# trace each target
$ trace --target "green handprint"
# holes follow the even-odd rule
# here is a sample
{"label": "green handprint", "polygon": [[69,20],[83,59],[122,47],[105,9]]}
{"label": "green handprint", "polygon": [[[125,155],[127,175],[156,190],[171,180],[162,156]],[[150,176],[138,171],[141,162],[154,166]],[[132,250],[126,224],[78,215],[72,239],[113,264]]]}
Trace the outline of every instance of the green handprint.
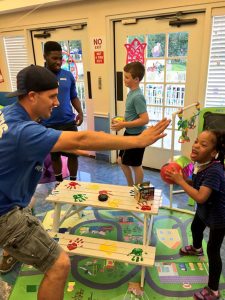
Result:
{"label": "green handprint", "polygon": [[132,260],[133,261],[140,262],[138,261],[143,261],[143,257],[142,253],[143,255],[143,250],[140,248],[135,248],[127,255],[130,256],[128,255],[133,255]]}
{"label": "green handprint", "polygon": [[73,194],[74,201],[77,202],[83,202],[87,200],[85,199],[89,198],[85,195],[87,194],[75,194],[74,196]]}

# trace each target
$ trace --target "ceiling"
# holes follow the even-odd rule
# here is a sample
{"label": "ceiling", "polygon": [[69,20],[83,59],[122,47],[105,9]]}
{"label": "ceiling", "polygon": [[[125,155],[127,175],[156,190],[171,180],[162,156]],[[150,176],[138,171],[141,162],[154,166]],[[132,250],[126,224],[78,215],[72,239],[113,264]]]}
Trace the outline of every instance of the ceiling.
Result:
{"label": "ceiling", "polygon": [[73,2],[85,1],[83,0],[31,0],[33,1],[27,0],[13,0],[15,1],[7,0],[0,0],[0,14],[4,14],[13,12],[25,10],[34,9],[38,7],[46,6],[55,5],[63,3],[63,4]]}

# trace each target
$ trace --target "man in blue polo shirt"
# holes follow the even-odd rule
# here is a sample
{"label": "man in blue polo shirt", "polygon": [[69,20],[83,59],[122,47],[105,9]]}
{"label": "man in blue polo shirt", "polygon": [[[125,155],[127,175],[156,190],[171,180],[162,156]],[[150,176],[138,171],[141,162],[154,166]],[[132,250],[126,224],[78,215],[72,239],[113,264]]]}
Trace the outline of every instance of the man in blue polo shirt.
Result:
{"label": "man in blue polo shirt", "polygon": [[[49,41],[44,44],[44,58],[46,62],[45,66],[56,75],[59,83],[58,94],[59,106],[52,111],[51,117],[42,121],[42,124],[49,128],[65,131],[77,131],[77,126],[81,125],[83,121],[83,114],[80,101],[77,95],[76,86],[75,80],[71,72],[68,71],[61,68],[62,64],[62,49],[60,44],[54,41]],[[62,170],[62,165],[61,154],[68,157],[67,164],[70,176],[70,180],[76,180],[77,173],[78,167],[78,158],[76,154],[66,153],[51,153],[52,164],[56,179],[59,182],[63,181]],[[77,114],[74,113],[72,107],[74,108]]]}
{"label": "man in blue polo shirt", "polygon": [[68,256],[55,241],[51,238],[41,225],[38,219],[32,215],[28,205],[41,176],[43,163],[45,158],[49,152],[65,152],[74,153],[76,149],[89,150],[100,150],[121,149],[139,147],[146,147],[166,135],[162,132],[169,126],[169,121],[165,119],[146,130],[138,136],[130,137],[125,137],[107,134],[103,132],[85,131],[80,132],[55,130],[42,126],[37,122],[42,118],[49,118],[54,110],[59,104],[58,97],[58,82],[55,75],[47,69],[39,66],[32,65],[21,70],[17,76],[17,91],[9,94],[9,96],[18,96],[18,102],[10,106],[5,107],[0,113],[0,155],[1,159],[0,174],[0,247],[5,249],[10,256],[20,261],[33,266],[45,274],[39,287],[37,300],[62,300],[66,281],[70,268],[70,262]]}

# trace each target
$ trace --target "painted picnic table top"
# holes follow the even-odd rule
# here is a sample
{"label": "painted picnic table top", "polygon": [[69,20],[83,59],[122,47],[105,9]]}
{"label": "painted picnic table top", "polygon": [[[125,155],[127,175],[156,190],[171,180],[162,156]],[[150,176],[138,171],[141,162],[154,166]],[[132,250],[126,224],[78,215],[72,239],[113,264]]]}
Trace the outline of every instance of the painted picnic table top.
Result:
{"label": "painted picnic table top", "polygon": [[[88,182],[82,182],[80,181],[72,182],[69,180],[65,180],[59,184],[52,194],[49,195],[46,200],[53,203],[58,204],[68,204],[81,207],[83,206],[85,207],[90,206],[98,208],[109,209],[116,209],[125,211],[136,212],[140,212],[146,214],[154,215],[158,214],[158,211],[162,201],[162,193],[160,189],[155,189],[154,194],[154,199],[146,201],[142,204],[137,201],[134,197],[134,188],[126,186],[107,184]],[[108,195],[108,201],[98,201],[99,192],[101,192],[105,190]]]}

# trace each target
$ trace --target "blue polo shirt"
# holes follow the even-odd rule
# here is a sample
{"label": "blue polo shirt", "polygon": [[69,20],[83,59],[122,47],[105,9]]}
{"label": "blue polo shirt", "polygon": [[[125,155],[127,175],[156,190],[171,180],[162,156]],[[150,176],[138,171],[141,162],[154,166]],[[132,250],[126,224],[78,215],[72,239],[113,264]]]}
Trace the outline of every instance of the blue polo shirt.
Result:
{"label": "blue polo shirt", "polygon": [[0,156],[1,160],[0,167],[0,216],[11,210],[14,206],[25,207],[28,205],[42,174],[43,163],[45,158],[59,138],[61,131],[57,131],[53,129],[48,129],[31,120],[28,114],[18,102],[18,103],[5,107],[0,113]]}
{"label": "blue polo shirt", "polygon": [[197,210],[196,212],[201,219],[205,224],[211,228],[225,228],[225,177],[223,167],[220,162],[214,161],[209,166],[195,175],[193,173],[193,185],[198,191],[200,188],[200,186],[206,186],[212,190],[211,194],[207,201],[201,204],[197,203]]}
{"label": "blue polo shirt", "polygon": [[56,75],[59,83],[58,92],[58,98],[60,105],[57,107],[53,109],[52,113],[50,118],[42,121],[42,124],[46,126],[57,125],[62,124],[66,124],[71,122],[74,121],[75,117],[71,103],[71,100],[77,97],[76,87],[75,80],[71,72],[61,69]]}

